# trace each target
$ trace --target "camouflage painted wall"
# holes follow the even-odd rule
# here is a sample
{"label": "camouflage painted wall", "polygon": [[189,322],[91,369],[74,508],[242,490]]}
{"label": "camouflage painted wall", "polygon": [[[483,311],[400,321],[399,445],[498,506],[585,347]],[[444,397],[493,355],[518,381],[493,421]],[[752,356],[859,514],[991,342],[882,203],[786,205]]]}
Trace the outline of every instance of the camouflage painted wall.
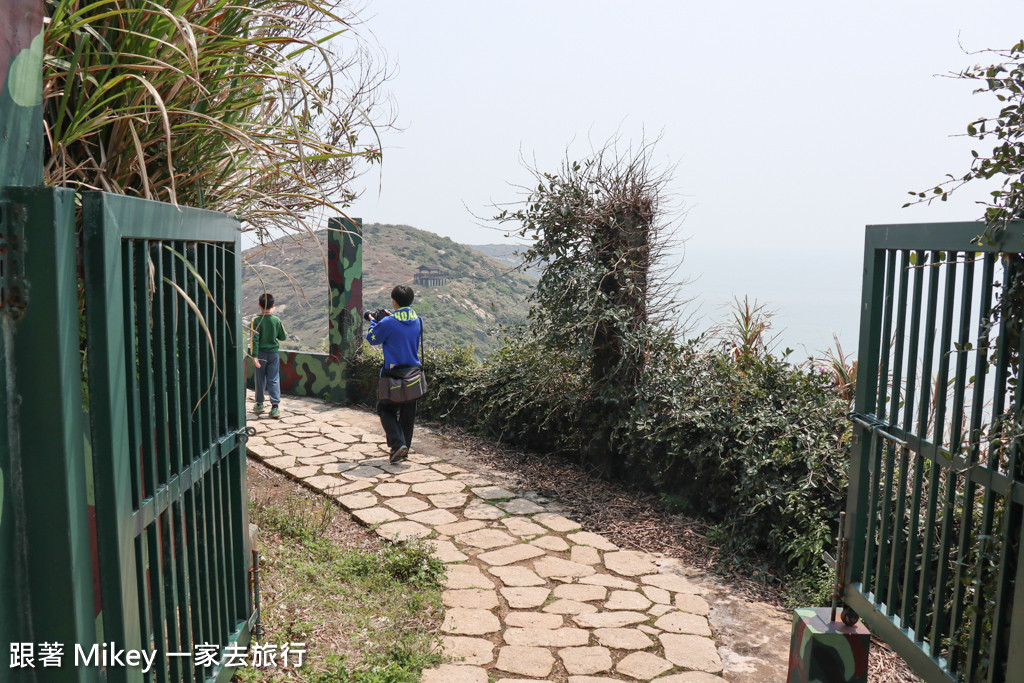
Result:
{"label": "camouflage painted wall", "polygon": [[[349,361],[358,351],[362,341],[362,220],[343,218],[330,219],[328,237],[329,331],[329,354],[293,351],[280,351],[281,394],[322,398],[330,402],[343,403],[351,401]],[[251,389],[254,385],[254,369],[251,360],[246,360],[246,383]]]}
{"label": "camouflage painted wall", "polygon": [[[35,186],[42,183],[42,145],[43,141],[42,106],[43,0],[1,0],[0,5],[0,197],[7,199],[6,187],[17,185]],[[21,489],[16,484],[19,453],[13,406],[8,403],[14,384],[13,349],[14,318],[5,311],[0,314],[0,373],[4,378],[7,390],[0,402],[0,586],[5,587],[0,593],[0,642],[6,650],[9,643],[18,641],[26,631],[24,606],[18,603],[25,599],[24,584],[19,580],[15,510],[21,507],[14,494]]]}

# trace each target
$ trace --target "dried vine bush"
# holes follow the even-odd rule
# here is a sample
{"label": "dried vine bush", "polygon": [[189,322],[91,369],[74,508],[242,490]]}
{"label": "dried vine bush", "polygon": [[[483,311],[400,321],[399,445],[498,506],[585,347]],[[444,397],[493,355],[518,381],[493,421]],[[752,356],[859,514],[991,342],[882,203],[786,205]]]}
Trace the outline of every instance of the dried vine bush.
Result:
{"label": "dried vine bush", "polygon": [[391,125],[393,115],[383,87],[388,75],[369,44],[356,33],[357,17],[337,0],[248,0],[239,4],[218,0],[95,0],[47,0],[44,54],[44,110],[47,144],[45,168],[47,184],[111,192],[236,213],[263,237],[271,227],[294,231],[320,211],[336,215],[356,196],[351,181],[360,172],[359,159],[372,162],[381,158],[377,130]]}
{"label": "dried vine bush", "polygon": [[532,303],[527,332],[542,347],[589,379],[578,397],[588,404],[580,414],[590,435],[583,446],[586,458],[606,476],[621,476],[624,457],[612,449],[611,432],[632,403],[655,338],[670,333],[680,304],[669,281],[673,271],[661,265],[673,243],[674,213],[665,206],[671,171],[658,169],[653,162],[654,142],[619,150],[614,140],[582,161],[565,161],[557,174],[531,169],[537,189],[528,189],[519,207],[504,210],[494,219],[500,224],[513,223],[516,234],[533,242],[524,254],[524,267],[543,265],[543,273],[531,298]]}

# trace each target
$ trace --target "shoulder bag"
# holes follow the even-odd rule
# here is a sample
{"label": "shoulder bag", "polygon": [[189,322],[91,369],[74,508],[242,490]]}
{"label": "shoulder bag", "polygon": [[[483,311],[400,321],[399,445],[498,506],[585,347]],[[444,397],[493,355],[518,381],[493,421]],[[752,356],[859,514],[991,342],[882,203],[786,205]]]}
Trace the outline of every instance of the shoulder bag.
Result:
{"label": "shoulder bag", "polygon": [[[388,400],[394,403],[402,403],[418,399],[427,393],[429,387],[421,364],[416,366],[398,366],[388,369],[383,367],[378,382],[378,389],[377,396],[378,400]],[[423,327],[422,318],[420,318],[420,360],[422,364],[423,358]]]}

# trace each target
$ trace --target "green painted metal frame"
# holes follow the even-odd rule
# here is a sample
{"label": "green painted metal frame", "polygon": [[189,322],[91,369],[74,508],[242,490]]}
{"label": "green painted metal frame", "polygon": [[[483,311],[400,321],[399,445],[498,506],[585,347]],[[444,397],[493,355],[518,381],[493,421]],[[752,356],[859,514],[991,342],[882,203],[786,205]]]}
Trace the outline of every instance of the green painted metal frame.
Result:
{"label": "green painted metal frame", "polygon": [[[43,177],[43,119],[42,114],[43,0],[4,0],[0,5],[0,92],[0,226],[6,226],[11,218],[9,187],[41,185]],[[16,312],[4,306],[0,291],[0,373],[5,385],[5,395],[0,401],[0,587],[0,643],[33,642],[29,580],[23,488],[21,481],[22,462],[17,403],[17,371],[15,355],[18,326]],[[13,681],[27,678],[26,671],[8,670]],[[0,260],[5,260],[12,245],[3,243],[0,247]]]}
{"label": "green painted metal frame", "polygon": [[[22,458],[20,482],[23,492],[26,573],[24,598],[32,626],[31,643],[64,643],[68,657],[74,645],[96,642],[91,543],[88,515],[87,484],[80,361],[77,261],[73,190],[40,187],[36,188],[9,188],[8,193],[16,220],[20,221],[27,246],[24,257],[26,279],[31,285],[31,304],[18,324],[15,347],[16,378],[21,399],[17,417],[21,451],[31,456]],[[45,672],[46,681],[96,681],[99,677],[96,668],[67,666]]]}
{"label": "green painted metal frame", "polygon": [[[1013,397],[1004,395],[1008,377],[1024,378],[1024,345],[1017,353],[1018,368],[1011,368],[1005,322],[995,331],[989,323],[998,273],[1013,269],[1018,261],[1000,255],[1024,253],[1024,222],[1011,225],[995,243],[977,243],[984,226],[979,223],[868,226],[866,232],[854,434],[845,536],[849,541],[844,600],[927,681],[986,681],[990,683],[1024,680],[1024,594],[1016,596],[1015,586],[1024,586],[1024,489],[1020,433],[1006,444],[982,431],[993,416],[1009,415],[1019,424],[1024,403],[1024,381],[1017,382]],[[971,564],[971,558],[998,544],[999,558]],[[994,595],[965,587],[972,581],[990,581]],[[991,348],[996,350],[993,377],[988,378]],[[993,430],[1006,425],[1005,421],[993,420]]]}
{"label": "green painted metal frame", "polygon": [[[129,648],[159,649],[157,680],[228,680],[232,671],[223,667],[198,667],[191,657],[167,657],[167,652],[192,652],[197,644],[247,644],[255,615],[251,615],[248,580],[249,558],[242,364],[244,348],[240,314],[240,228],[234,216],[103,193],[85,193],[82,198],[88,346],[89,396],[103,608],[103,638]],[[138,669],[109,669],[108,680],[143,681]]]}

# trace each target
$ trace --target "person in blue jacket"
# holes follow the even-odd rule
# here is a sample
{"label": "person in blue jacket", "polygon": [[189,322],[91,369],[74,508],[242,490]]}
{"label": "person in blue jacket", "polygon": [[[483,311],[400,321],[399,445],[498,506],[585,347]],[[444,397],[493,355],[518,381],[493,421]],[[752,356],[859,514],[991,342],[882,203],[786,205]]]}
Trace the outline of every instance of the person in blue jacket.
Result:
{"label": "person in blue jacket", "polygon": [[[382,345],[384,362],[382,370],[405,366],[420,366],[419,350],[422,332],[422,321],[411,307],[414,297],[413,288],[399,284],[392,291],[391,296],[394,309],[390,314],[377,319],[371,319],[366,339],[372,345]],[[377,404],[377,409],[390,451],[390,463],[397,463],[407,458],[412,439],[417,401],[413,400],[401,403],[380,399]]]}

